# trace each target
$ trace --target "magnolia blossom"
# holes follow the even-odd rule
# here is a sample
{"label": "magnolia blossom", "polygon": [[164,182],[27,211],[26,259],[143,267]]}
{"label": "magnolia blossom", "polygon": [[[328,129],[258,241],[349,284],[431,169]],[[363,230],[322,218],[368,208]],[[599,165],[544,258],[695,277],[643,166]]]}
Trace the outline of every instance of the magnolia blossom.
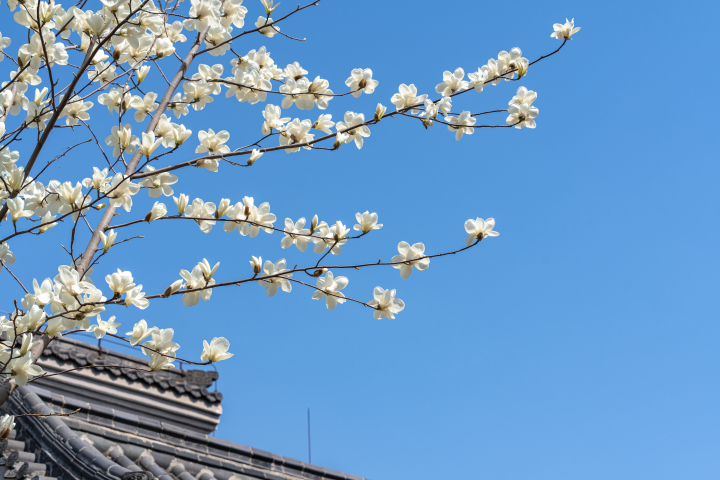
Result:
{"label": "magnolia blossom", "polygon": [[134,117],[137,122],[141,122],[145,120],[145,117],[155,111],[159,105],[155,101],[157,97],[157,93],[149,92],[142,98],[138,96],[134,97],[130,103],[130,107],[137,110]]}
{"label": "magnolia blossom", "polygon": [[326,307],[330,310],[332,310],[336,307],[338,303],[345,303],[345,295],[339,291],[346,287],[349,282],[345,276],[335,277],[331,271],[327,271],[324,277],[318,278],[316,285],[319,290],[315,291],[312,297],[313,300],[317,300],[325,298]]}
{"label": "magnolia blossom", "polygon": [[34,358],[32,352],[28,352],[18,358],[11,360],[8,366],[11,378],[16,382],[18,386],[25,386],[31,378],[42,375],[44,372],[41,367],[34,365]]}
{"label": "magnolia blossom", "polygon": [[109,191],[108,196],[110,199],[111,206],[116,207],[122,206],[127,212],[130,212],[132,205],[132,196],[138,193],[140,189],[139,185],[132,183],[129,178],[118,172],[113,178],[108,189]]}
{"label": "magnolia blossom", "polygon": [[443,82],[437,85],[435,91],[445,97],[449,96],[458,91],[466,90],[470,84],[466,81],[464,81],[465,71],[461,68],[457,68],[454,72],[446,71],[443,74]]}
{"label": "magnolia blossom", "polygon": [[268,202],[264,202],[259,206],[254,206],[254,197],[244,197],[241,203],[239,202],[227,211],[227,217],[236,221],[234,222],[224,222],[224,230],[229,233],[233,231],[237,228],[240,235],[244,236],[249,235],[252,239],[258,234],[261,229],[270,234],[273,232],[272,225],[278,218],[270,212],[270,206]]}
{"label": "magnolia blossom", "polygon": [[[416,105],[422,105],[427,97],[427,95],[417,95],[417,89],[414,84],[407,85],[402,83],[399,88],[399,93],[394,94],[390,101],[396,106],[396,110],[401,110],[408,107]],[[415,108],[410,110],[410,113],[415,114],[419,113],[419,109]]]}
{"label": "magnolia blossom", "polygon": [[274,25],[266,27],[264,25],[270,25],[274,22],[272,18],[268,17],[259,16],[254,26],[259,29],[259,33],[270,38],[272,38],[276,33],[280,32],[280,28]]}
{"label": "magnolia blossom", "polygon": [[329,114],[321,114],[318,118],[313,125],[313,128],[317,130],[322,131],[327,134],[332,134],[332,131],[330,129],[336,124],[331,120],[333,115]]}
{"label": "magnolia blossom", "polygon": [[550,36],[556,38],[559,40],[570,40],[572,35],[578,32],[582,27],[574,27],[574,19],[570,21],[566,19],[565,25],[557,23],[553,25],[554,31]]}
{"label": "magnolia blossom", "polygon": [[363,93],[372,94],[379,83],[377,80],[372,79],[372,69],[353,69],[351,72],[351,76],[346,80],[345,84],[350,88],[352,97],[358,98]]}
{"label": "magnolia blossom", "polygon": [[151,222],[166,215],[167,211],[165,204],[159,202],[155,202],[150,212],[146,216],[146,221]]}
{"label": "magnolia blossom", "polygon": [[498,56],[499,62],[503,64],[503,71],[516,70],[503,76],[507,81],[519,75],[523,77],[527,69],[529,62],[526,58],[522,57],[522,52],[520,48],[514,46],[509,53],[505,51],[501,51]]}
{"label": "magnolia blossom", "polygon": [[452,125],[448,125],[448,130],[455,131],[455,139],[460,140],[464,134],[470,135],[474,133],[474,130],[471,126],[475,124],[477,119],[471,115],[469,111],[462,111],[458,117],[451,116],[447,116],[445,120]]}
{"label": "magnolia blossom", "polygon": [[228,352],[230,345],[228,340],[223,337],[214,337],[209,345],[206,340],[203,340],[203,351],[201,355],[201,362],[208,362],[212,363],[231,358],[234,354]]}
{"label": "magnolia blossom", "polygon": [[271,133],[273,129],[281,129],[286,122],[291,121],[289,117],[285,118],[281,118],[282,111],[280,107],[268,103],[262,113],[265,120],[262,125],[262,134],[267,135]]}
{"label": "magnolia blossom", "polygon": [[113,293],[117,297],[131,290],[135,286],[131,272],[118,270],[116,272],[106,276],[105,279]]}
{"label": "magnolia blossom", "polygon": [[403,241],[398,244],[399,255],[395,255],[391,260],[391,263],[398,263],[392,267],[400,270],[401,278],[406,279],[411,275],[413,266],[420,271],[424,271],[429,267],[430,259],[424,256],[425,247],[423,243],[417,243],[411,246],[406,242]]}
{"label": "magnolia blossom", "polygon": [[[266,288],[266,296],[271,297],[277,293],[278,287],[284,292],[289,293],[292,289],[292,285],[288,279],[292,277],[292,273],[283,274],[286,270],[286,259],[279,259],[274,265],[271,261],[266,260],[263,266],[264,275],[259,276],[258,284]],[[274,275],[284,274],[279,276],[274,276]],[[272,278],[266,278],[272,276]]]}
{"label": "magnolia blossom", "polygon": [[146,309],[149,305],[149,301],[145,298],[145,294],[142,290],[142,284],[134,287],[126,292],[126,297],[124,302],[126,306],[133,305],[141,309]]}
{"label": "magnolia blossom", "polygon": [[468,234],[466,241],[466,247],[489,236],[494,237],[499,235],[499,232],[493,230],[495,223],[494,218],[488,218],[486,221],[479,217],[474,220],[470,219],[465,222],[465,229]]}
{"label": "magnolia blossom", "polygon": [[136,142],[140,150],[145,157],[149,158],[153,153],[163,142],[162,138],[156,140],[155,133],[151,132],[147,133],[143,132],[142,135],[142,142]]}
{"label": "magnolia blossom", "polygon": [[81,121],[85,122],[89,120],[91,116],[86,112],[93,106],[93,102],[85,102],[76,96],[71,99],[63,110],[60,116],[67,116],[66,121],[66,125],[71,126],[77,125]]}
{"label": "magnolia blossom", "polygon": [[526,87],[522,86],[518,88],[515,96],[509,101],[509,105],[517,104],[518,105],[522,105],[523,103],[532,104],[537,98],[537,94],[535,91],[529,90]]}
{"label": "magnolia blossom", "polygon": [[379,320],[383,318],[394,319],[394,314],[398,313],[404,309],[405,305],[403,301],[395,298],[396,290],[384,289],[378,286],[373,291],[373,299],[368,302],[368,304],[375,309],[373,313],[374,318]]}
{"label": "magnolia blossom", "polygon": [[368,127],[364,125],[365,121],[364,114],[359,114],[349,111],[345,113],[344,122],[339,122],[335,125],[338,132],[348,130],[344,132],[348,137],[343,141],[347,143],[354,141],[358,149],[361,149],[363,145],[363,137],[369,137],[371,132]]}
{"label": "magnolia blossom", "polygon": [[139,344],[154,332],[158,331],[157,327],[148,328],[147,323],[144,319],[138,322],[133,326],[133,330],[124,334],[130,336],[129,341],[131,345],[136,346]]}
{"label": "magnolia blossom", "polygon": [[223,145],[230,139],[230,135],[226,130],[221,131],[216,134],[211,128],[206,131],[202,130],[197,134],[201,144],[196,148],[195,153],[201,153],[208,152],[212,155],[220,153],[229,153],[230,149],[227,145]]}
{"label": "magnolia blossom", "polygon": [[284,250],[294,244],[300,252],[306,252],[307,246],[309,240],[310,230],[304,228],[306,221],[307,220],[303,217],[294,223],[289,217],[285,219],[285,236],[281,242],[281,246]]}
{"label": "magnolia blossom", "polygon": [[[312,124],[309,119],[301,121],[297,118],[285,126],[279,137],[279,142],[281,146],[293,145],[295,144],[308,142],[314,140],[314,134],[309,133],[312,128]],[[286,153],[291,153],[299,151],[299,147],[295,148],[285,148]],[[304,145],[303,148],[310,150],[311,146]]]}
{"label": "magnolia blossom", "polygon": [[[168,172],[162,172],[162,173],[144,178],[137,184],[143,188],[148,188],[148,193],[151,198],[158,198],[161,194],[165,196],[170,196],[174,193],[171,186],[178,182],[178,177]],[[156,170],[151,165],[147,165],[144,170],[145,173],[150,173]]]}
{"label": "magnolia blossom", "polygon": [[100,232],[101,241],[103,246],[103,250],[106,252],[111,248],[114,243],[117,236],[117,232],[115,232],[113,228],[106,233],[104,232]]}
{"label": "magnolia blossom", "polygon": [[114,321],[116,317],[114,316],[110,317],[110,319],[106,321],[101,320],[101,318],[98,314],[97,319],[97,324],[92,325],[86,330],[89,332],[94,333],[95,337],[99,339],[103,337],[107,334],[117,334],[117,327],[121,325],[120,323],[115,323]]}
{"label": "magnolia blossom", "polygon": [[136,146],[139,141],[137,136],[132,135],[132,128],[130,124],[126,124],[121,127],[117,126],[113,126],[111,130],[111,135],[106,138],[105,143],[109,146],[113,147],[113,157],[119,157],[123,152],[130,154],[134,153],[136,149]]}
{"label": "magnolia blossom", "polygon": [[[9,250],[9,245],[5,242],[0,243],[0,261],[5,264],[11,265],[15,263],[16,259],[15,255]],[[0,270],[2,267],[0,264]]]}
{"label": "magnolia blossom", "polygon": [[[0,419],[0,441],[4,441],[8,439],[12,430],[13,430],[16,425],[14,421],[15,417],[9,414],[4,414]],[[5,39],[0,39],[0,62],[2,59],[2,54],[1,50],[2,45],[1,41]],[[7,39],[7,44],[9,44],[9,39]]]}
{"label": "magnolia blossom", "polygon": [[377,213],[370,213],[367,211],[363,213],[356,213],[356,219],[358,224],[354,225],[353,230],[360,231],[364,234],[368,233],[369,231],[378,229],[382,228],[383,224],[377,224],[378,217]]}
{"label": "magnolia blossom", "polygon": [[509,115],[506,120],[506,124],[515,126],[515,128],[520,129],[527,127],[528,128],[536,128],[536,123],[534,119],[540,111],[537,108],[527,103],[520,104],[522,105],[513,104],[508,107],[508,111]]}
{"label": "magnolia blossom", "polygon": [[205,258],[204,260],[193,268],[192,273],[185,270],[180,270],[180,275],[186,283],[187,290],[202,289],[198,291],[188,292],[183,295],[182,301],[183,305],[190,307],[198,304],[200,300],[207,301],[212,297],[212,289],[204,288],[216,284],[212,276],[219,266],[219,261],[214,267],[210,268],[209,264]]}

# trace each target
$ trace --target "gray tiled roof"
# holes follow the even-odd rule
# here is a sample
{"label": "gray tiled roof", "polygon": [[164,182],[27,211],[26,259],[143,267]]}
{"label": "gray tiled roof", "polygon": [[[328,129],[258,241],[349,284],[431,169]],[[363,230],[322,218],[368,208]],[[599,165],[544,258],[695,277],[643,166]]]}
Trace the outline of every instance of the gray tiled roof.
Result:
{"label": "gray tiled roof", "polygon": [[[213,437],[160,420],[104,406],[103,398],[87,402],[87,396],[75,398],[64,390],[59,393],[45,386],[39,387],[32,384],[17,389],[3,408],[13,414],[32,413],[51,414],[77,412],[65,417],[30,417],[18,418],[13,440],[0,444],[0,462],[12,467],[10,473],[4,473],[0,465],[0,472],[7,478],[20,478],[21,473],[27,478],[68,480],[73,479],[116,480],[131,472],[150,472],[154,477],[163,480],[360,480],[364,479]],[[93,360],[73,344],[71,349],[61,348],[54,350],[53,355],[76,359],[85,354],[85,362]],[[111,352],[128,362],[138,359]],[[168,377],[146,384],[153,388]]]}

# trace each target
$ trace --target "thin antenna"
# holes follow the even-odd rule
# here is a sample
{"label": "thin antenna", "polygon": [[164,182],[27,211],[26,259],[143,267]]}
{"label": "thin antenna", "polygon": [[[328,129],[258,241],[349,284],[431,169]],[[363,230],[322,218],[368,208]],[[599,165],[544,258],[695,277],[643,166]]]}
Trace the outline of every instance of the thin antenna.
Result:
{"label": "thin antenna", "polygon": [[312,463],[311,452],[311,423],[310,414],[310,410],[308,407],[307,412],[308,432],[308,450],[309,462],[307,463]]}

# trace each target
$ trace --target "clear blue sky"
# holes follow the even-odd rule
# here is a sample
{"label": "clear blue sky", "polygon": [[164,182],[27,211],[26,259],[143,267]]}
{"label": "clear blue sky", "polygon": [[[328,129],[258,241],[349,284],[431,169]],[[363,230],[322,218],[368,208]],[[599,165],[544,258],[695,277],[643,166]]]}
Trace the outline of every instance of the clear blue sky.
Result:
{"label": "clear blue sky", "polygon": [[[184,355],[199,356],[201,338],[226,335],[236,356],[218,365],[225,409],[218,437],[307,461],[306,408],[312,408],[313,463],[378,480],[495,479],[711,479],[720,477],[718,270],[719,209],[715,78],[720,71],[716,59],[718,5],[714,2],[436,2],[412,0],[351,2],[326,1],[283,25],[283,31],[308,40],[302,44],[283,38],[247,37],[233,47],[240,53],[266,45],[280,66],[295,61],[342,93],[351,68],[372,68],[381,85],[371,97],[333,99],[328,110],[336,121],[346,109],[371,115],[377,101],[387,104],[400,83],[415,83],[422,93],[432,93],[444,70],[475,70],[500,51],[519,46],[530,60],[557,48],[551,24],[573,17],[582,29],[561,53],[532,67],[523,83],[506,83],[457,100],[454,109],[502,109],[520,84],[539,92],[537,130],[481,130],[457,143],[443,125],[426,131],[413,121],[391,120],[375,126],[363,149],[267,155],[251,169],[222,168],[222,174],[200,173],[194,181],[183,175],[175,190],[215,201],[247,195],[269,202],[280,219],[306,216],[353,224],[355,211],[377,211],[385,227],[362,243],[342,249],[341,262],[390,259],[399,241],[424,242],[431,253],[463,246],[465,219],[495,216],[500,234],[462,256],[432,261],[429,270],[402,281],[394,268],[351,273],[347,294],[367,300],[374,286],[393,287],[408,306],[394,321],[376,321],[369,310],[345,303],[331,313],[296,284],[292,293],[267,298],[259,285],[214,292],[212,299],[188,310],[179,301],[153,302],[148,310],[116,310],[124,333],[140,317],[163,327],[174,327]],[[250,254],[304,264],[317,257],[279,248],[281,235],[245,238],[216,229],[208,236],[189,223],[160,222],[131,231],[148,237],[132,246],[134,256],[110,255],[94,275],[97,282],[116,268],[132,271],[148,292],[159,291],[204,257],[222,263],[216,278],[226,281],[247,274]],[[219,100],[201,113],[187,118],[188,128],[229,129],[233,148],[254,141],[260,133],[261,107]],[[14,245],[20,274],[42,278],[55,275],[41,265],[67,262],[59,246],[38,252],[37,238]],[[3,273],[1,298],[6,306],[15,293]],[[72,157],[55,173],[65,178],[82,158]],[[307,114],[292,107],[289,116],[316,119],[318,110]],[[246,1],[250,18],[258,17],[259,1]],[[189,147],[175,158],[193,158]],[[283,1],[281,13],[295,4]]]}

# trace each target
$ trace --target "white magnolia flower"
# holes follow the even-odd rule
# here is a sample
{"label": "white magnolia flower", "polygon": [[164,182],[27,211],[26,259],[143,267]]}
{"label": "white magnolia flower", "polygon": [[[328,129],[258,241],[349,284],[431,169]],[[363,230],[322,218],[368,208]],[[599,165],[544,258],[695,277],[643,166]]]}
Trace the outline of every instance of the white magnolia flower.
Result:
{"label": "white magnolia flower", "polygon": [[[30,309],[33,305],[37,305],[41,308],[51,303],[53,299],[53,285],[51,279],[47,278],[39,285],[37,279],[33,279],[33,294],[28,293],[23,300],[23,308]],[[2,247],[0,244],[0,250]]]}
{"label": "white magnolia flower", "polygon": [[398,263],[392,267],[400,270],[401,278],[406,279],[411,275],[413,266],[420,271],[424,271],[429,267],[430,259],[424,256],[425,247],[423,243],[417,243],[411,246],[407,242],[401,241],[398,246],[399,255],[393,256],[390,263]]}
{"label": "white magnolia flower", "polygon": [[250,158],[248,159],[247,164],[249,166],[253,165],[257,159],[259,159],[265,153],[263,152],[262,152],[258,149],[253,149],[251,152]]}
{"label": "white magnolia flower", "polygon": [[297,61],[287,65],[282,74],[283,78],[291,78],[294,80],[298,80],[309,72],[303,69]]}
{"label": "white magnolia flower", "polygon": [[383,117],[386,112],[387,108],[381,104],[379,102],[376,107],[376,110],[374,115],[374,119],[378,121]]}
{"label": "white magnolia flower", "polygon": [[364,113],[356,114],[355,112],[347,111],[344,116],[344,122],[339,122],[335,125],[338,132],[344,131],[343,133],[347,135],[347,138],[343,141],[347,143],[354,141],[358,149],[361,149],[363,145],[363,137],[369,137],[371,132],[367,126],[363,125],[365,122]]}
{"label": "white magnolia flower", "polygon": [[101,318],[98,314],[97,319],[97,324],[91,325],[86,331],[93,333],[98,340],[103,337],[107,334],[117,334],[117,327],[121,325],[120,323],[115,323],[114,321],[116,317],[114,316],[110,317],[110,319],[106,321],[101,320]]}
{"label": "white magnolia flower", "polygon": [[5,264],[11,265],[15,263],[16,259],[15,255],[9,250],[9,245],[5,242],[0,243],[0,260]]}
{"label": "white magnolia flower", "polygon": [[[11,432],[17,424],[14,422],[15,416],[8,414],[4,414],[0,419],[0,441],[4,441],[8,439]],[[2,58],[2,53],[1,49],[2,47],[2,43],[0,43],[0,60],[1,62]],[[9,44],[9,39],[4,39],[0,39],[0,42],[7,40],[7,44]]]}
{"label": "white magnolia flower", "polygon": [[180,194],[179,198],[177,197],[173,197],[175,203],[178,209],[178,213],[179,215],[183,215],[187,207],[189,199],[188,195],[184,194]]}
{"label": "white magnolia flower", "polygon": [[259,206],[254,206],[254,198],[246,196],[227,212],[226,216],[231,219],[235,220],[235,222],[224,222],[224,230],[229,233],[233,231],[237,228],[240,235],[244,236],[249,235],[252,239],[258,234],[261,229],[270,234],[273,232],[272,225],[278,218],[270,212],[270,206],[268,202],[264,202]]}
{"label": "white magnolia flower", "polygon": [[4,55],[3,49],[7,48],[10,44],[11,43],[11,39],[6,37],[4,39],[0,33],[0,63],[5,57],[5,53]]}
{"label": "white magnolia flower", "polygon": [[193,268],[192,273],[185,270],[180,271],[181,277],[185,280],[187,290],[202,289],[200,290],[183,294],[182,302],[185,306],[190,307],[198,304],[200,300],[207,301],[212,297],[212,289],[206,287],[214,285],[215,281],[212,277],[219,265],[219,261],[211,270],[206,259],[205,259]]}
{"label": "white magnolia flower", "polygon": [[332,134],[332,131],[330,129],[336,124],[331,120],[333,115],[329,114],[321,114],[318,119],[313,125],[313,128],[317,130],[322,131],[327,134]]}
{"label": "white magnolia flower", "polygon": [[108,231],[107,230],[107,234],[103,232],[100,233],[102,245],[103,245],[103,250],[106,252],[111,248],[115,241],[117,237],[117,233],[112,229]]}
{"label": "white magnolia flower", "polygon": [[139,185],[133,183],[121,173],[117,173],[113,178],[109,187],[108,187],[110,202],[111,206],[116,207],[122,206],[127,212],[130,212],[132,207],[132,196],[138,193],[140,189]]}
{"label": "white magnolia flower", "polygon": [[[390,101],[396,106],[396,110],[400,110],[415,105],[422,105],[427,97],[427,95],[417,95],[417,89],[414,84],[407,85],[402,83],[399,88],[399,93],[394,94]],[[410,110],[410,114],[417,114],[420,110],[416,108]]]}
{"label": "white magnolia flower", "polygon": [[482,92],[485,85],[486,80],[487,80],[486,76],[486,72],[481,68],[476,72],[472,72],[468,74],[468,78],[469,78],[474,88],[477,92]]}
{"label": "white magnolia flower", "polygon": [[200,229],[204,233],[209,233],[212,229],[213,225],[215,225],[215,219],[216,205],[212,202],[204,202],[202,199],[196,198],[185,210],[184,216],[194,218]]}
{"label": "white magnolia flower", "polygon": [[264,275],[259,276],[258,284],[266,288],[266,296],[271,297],[277,293],[278,287],[283,291],[288,293],[292,290],[292,286],[288,278],[292,278],[292,273],[270,278],[267,277],[280,274],[287,271],[285,259],[279,259],[274,265],[271,261],[266,260],[263,266]]}
{"label": "white magnolia flower", "polygon": [[138,322],[133,326],[133,330],[124,334],[130,336],[129,340],[131,345],[136,346],[139,344],[154,332],[158,331],[157,327],[148,328],[147,323],[144,319]]}
{"label": "white magnolia flower", "polygon": [[249,262],[253,270],[254,275],[255,275],[259,274],[262,270],[263,265],[262,258],[263,257],[258,257],[252,256],[252,260]]}
{"label": "white magnolia flower", "polygon": [[504,67],[503,71],[516,70],[503,76],[507,81],[518,76],[518,71],[526,72],[529,64],[528,59],[522,57],[522,52],[520,48],[514,46],[509,53],[505,51],[501,51],[498,56],[498,60]]}
{"label": "white magnolia flower", "polygon": [[124,302],[126,306],[134,305],[140,309],[146,309],[149,305],[149,301],[145,298],[145,294],[142,290],[142,285],[137,285],[131,289],[126,292],[126,297]]}
{"label": "white magnolia flower", "polygon": [[332,310],[336,307],[338,303],[345,303],[345,295],[339,291],[346,287],[349,282],[345,276],[335,277],[331,271],[327,271],[324,277],[318,278],[316,285],[320,290],[315,291],[312,297],[313,300],[318,300],[324,298],[328,310]]}
{"label": "white magnolia flower", "polygon": [[470,135],[474,133],[474,130],[471,126],[475,124],[477,119],[471,116],[470,111],[462,111],[458,117],[450,116],[446,116],[446,121],[452,125],[448,125],[448,130],[455,131],[455,139],[460,140],[464,134]]}
{"label": "white magnolia flower", "polygon": [[303,217],[294,223],[289,217],[285,219],[285,236],[281,242],[281,246],[284,250],[294,244],[300,252],[305,252],[307,248],[307,245],[310,239],[310,230],[304,228],[306,221],[307,220]]}
{"label": "white magnolia flower", "polygon": [[116,272],[106,276],[105,279],[116,298],[117,297],[131,290],[135,286],[131,272],[118,270]]}
{"label": "white magnolia flower", "polygon": [[174,355],[166,355],[158,354],[150,352],[149,355],[151,359],[149,365],[150,371],[154,372],[167,369],[174,368],[174,364],[172,362],[175,360]]}
{"label": "white magnolia flower", "polygon": [[11,360],[8,366],[11,378],[15,380],[18,386],[23,386],[27,384],[30,379],[45,374],[41,367],[34,365],[34,360],[32,352],[28,352],[19,358]]}
{"label": "white magnolia flower", "polygon": [[81,121],[87,122],[90,118],[90,115],[86,112],[93,106],[93,102],[85,102],[75,95],[68,103],[62,111],[61,116],[67,116],[66,121],[66,125],[72,126],[76,125]]}
{"label": "white magnolia flower", "polygon": [[142,141],[140,142],[136,141],[137,146],[138,144],[140,150],[145,157],[149,158],[153,153],[163,142],[162,138],[156,140],[154,131],[148,133],[142,132]]}
{"label": "white magnolia flower", "polygon": [[279,7],[280,3],[279,1],[276,5],[273,0],[260,0],[262,4],[264,7],[265,11],[268,16],[277,8]]}
{"label": "white magnolia flower", "polygon": [[553,25],[554,31],[550,36],[556,38],[559,40],[571,39],[570,37],[581,29],[581,27],[574,27],[574,19],[570,21],[566,19],[565,25],[557,23]]}
{"label": "white magnolia flower", "polygon": [[113,153],[113,157],[119,157],[123,152],[130,154],[134,153],[136,149],[136,146],[139,141],[137,136],[132,135],[132,128],[130,124],[126,124],[121,127],[117,126],[113,126],[111,130],[111,135],[106,138],[105,143],[114,148]]}
{"label": "white magnolia flower", "polygon": [[224,0],[222,6],[222,13],[220,17],[221,26],[228,27],[231,25],[241,29],[244,25],[244,17],[247,12],[247,8],[242,5],[243,0]]}
{"label": "white magnolia flower", "polygon": [[159,105],[155,101],[157,97],[157,93],[149,92],[142,98],[138,96],[135,96],[130,103],[130,107],[137,110],[134,117],[137,122],[141,122],[145,120],[145,117],[155,111]]}
{"label": "white magnolia flower", "polygon": [[[171,186],[178,182],[178,177],[168,172],[162,172],[162,173],[144,178],[138,183],[139,187],[148,188],[148,193],[151,198],[158,198],[161,194],[165,196],[170,196],[174,193]],[[145,173],[149,173],[155,171],[154,167],[147,165],[144,170]]]}
{"label": "white magnolia flower", "polygon": [[465,229],[468,234],[466,241],[466,247],[489,236],[494,237],[499,235],[499,232],[493,230],[495,223],[494,218],[488,218],[486,221],[479,217],[475,220],[470,219],[465,222]]}
{"label": "white magnolia flower", "polygon": [[350,88],[352,97],[358,98],[363,93],[372,94],[379,83],[377,80],[372,79],[372,69],[353,69],[351,72],[351,76],[346,80],[345,84]]}
{"label": "white magnolia flower", "polygon": [[506,124],[515,126],[515,128],[520,129],[527,127],[528,128],[536,128],[536,123],[534,119],[540,111],[537,108],[527,103],[520,104],[522,105],[513,104],[509,106],[508,111],[509,115],[506,120]]}
{"label": "white magnolia flower", "polygon": [[265,25],[273,24],[273,18],[267,17],[259,16],[254,26],[259,29],[259,33],[270,38],[272,38],[276,33],[280,32],[280,27],[273,25],[265,27]]}
{"label": "white magnolia flower", "polygon": [[[287,124],[279,136],[279,142],[281,146],[293,145],[308,142],[314,140],[314,134],[309,133],[312,128],[312,124],[309,119],[301,121],[296,118]],[[289,148],[285,149],[286,153],[291,153],[299,151],[300,147],[295,148]],[[310,150],[311,146],[304,145],[303,148]]]}
{"label": "white magnolia flower", "polygon": [[353,230],[360,231],[364,234],[368,233],[369,231],[378,229],[382,228],[383,224],[377,224],[378,217],[377,213],[369,213],[369,210],[361,214],[360,212],[356,213],[356,219],[358,224],[354,225]]}
{"label": "white magnolia flower", "polygon": [[201,355],[201,362],[208,362],[212,363],[231,358],[234,354],[228,352],[230,345],[229,341],[223,337],[214,337],[209,345],[206,340],[203,340],[203,351]]}
{"label": "white magnolia flower", "polygon": [[537,94],[535,91],[529,90],[526,87],[522,86],[518,88],[515,96],[509,101],[509,105],[518,104],[516,105],[521,105],[524,103],[531,105],[537,98]]}
{"label": "white magnolia flower", "polygon": [[201,144],[196,148],[195,153],[200,153],[209,152],[210,155],[225,153],[229,153],[230,149],[225,143],[230,139],[230,133],[224,130],[219,132],[216,134],[211,128],[206,131],[202,130],[197,134]]}
{"label": "white magnolia flower", "polygon": [[273,129],[280,130],[291,118],[281,118],[282,111],[280,107],[268,103],[262,113],[265,120],[262,126],[262,134],[267,135],[271,133]]}
{"label": "white magnolia flower", "polygon": [[155,202],[150,212],[146,216],[146,221],[150,223],[151,222],[166,215],[167,211],[165,204],[159,202]]}
{"label": "white magnolia flower", "polygon": [[454,72],[446,71],[443,74],[443,82],[437,85],[435,91],[445,97],[447,97],[458,91],[469,89],[469,82],[464,81],[465,73],[462,68],[457,68]]}
{"label": "white magnolia flower", "polygon": [[14,224],[21,218],[28,218],[32,216],[34,212],[25,208],[25,203],[23,199],[19,197],[14,198],[10,198],[6,199],[5,203],[8,208],[11,219]]}
{"label": "white magnolia flower", "polygon": [[384,289],[378,286],[373,291],[373,299],[368,302],[369,305],[375,308],[373,314],[374,318],[379,320],[383,318],[394,319],[394,315],[405,309],[405,305],[403,301],[395,298],[396,290]]}
{"label": "white magnolia flower", "polygon": [[146,349],[151,349],[157,353],[174,356],[175,352],[180,348],[179,344],[173,342],[174,329],[170,328],[164,329],[153,328],[151,334],[151,340],[146,341],[142,346],[142,353],[146,355],[154,353]]}

